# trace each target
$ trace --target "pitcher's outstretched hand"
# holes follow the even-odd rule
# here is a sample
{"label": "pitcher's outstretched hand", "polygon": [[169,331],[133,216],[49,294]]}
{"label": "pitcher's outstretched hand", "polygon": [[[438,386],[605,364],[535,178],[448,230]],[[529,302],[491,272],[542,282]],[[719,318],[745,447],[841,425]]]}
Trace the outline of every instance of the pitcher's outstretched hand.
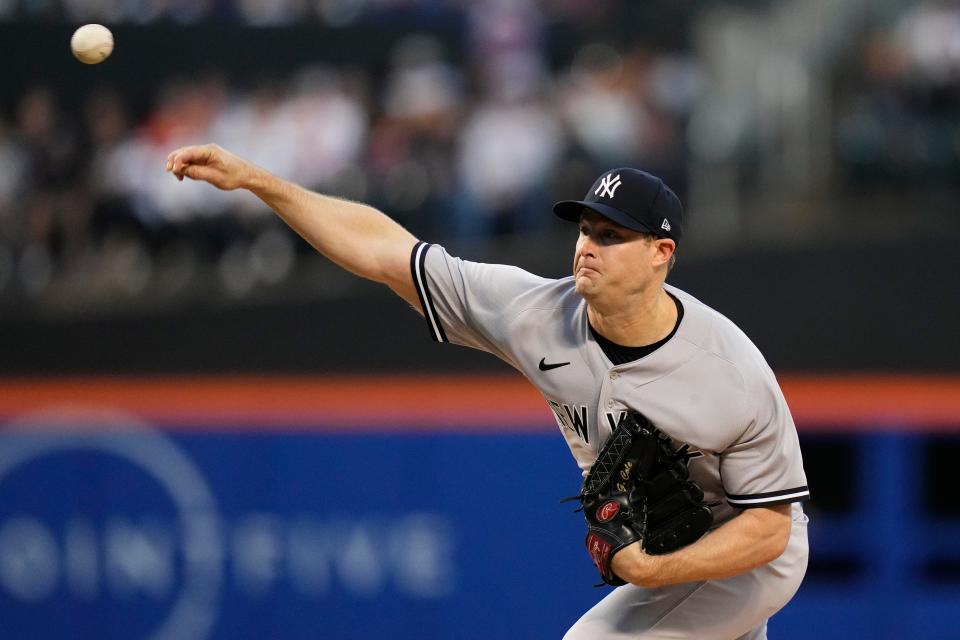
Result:
{"label": "pitcher's outstretched hand", "polygon": [[185,176],[193,180],[205,181],[222,190],[232,190],[248,186],[250,177],[256,172],[257,167],[215,144],[208,144],[196,146],[188,146],[175,150],[168,155],[165,171],[172,172],[181,182]]}

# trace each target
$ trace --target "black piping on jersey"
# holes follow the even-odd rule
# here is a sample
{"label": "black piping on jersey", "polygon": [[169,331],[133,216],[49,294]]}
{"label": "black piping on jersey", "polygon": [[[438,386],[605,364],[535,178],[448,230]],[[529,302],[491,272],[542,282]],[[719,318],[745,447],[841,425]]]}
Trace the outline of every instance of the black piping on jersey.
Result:
{"label": "black piping on jersey", "polygon": [[677,309],[677,320],[671,332],[664,338],[652,344],[638,347],[628,347],[614,343],[600,334],[588,323],[590,332],[606,356],[615,366],[634,361],[649,355],[664,345],[676,334],[684,315],[684,308],[681,302],[672,294],[666,292],[673,300]]}
{"label": "black piping on jersey", "polygon": [[727,500],[732,506],[743,508],[762,507],[771,506],[801,501],[810,500],[809,488],[806,486],[796,488],[755,494],[743,495],[726,494]]}
{"label": "black piping on jersey", "polygon": [[417,293],[432,339],[438,342],[448,342],[436,311],[427,282],[425,267],[426,252],[432,245],[419,240],[411,252],[411,273]]}

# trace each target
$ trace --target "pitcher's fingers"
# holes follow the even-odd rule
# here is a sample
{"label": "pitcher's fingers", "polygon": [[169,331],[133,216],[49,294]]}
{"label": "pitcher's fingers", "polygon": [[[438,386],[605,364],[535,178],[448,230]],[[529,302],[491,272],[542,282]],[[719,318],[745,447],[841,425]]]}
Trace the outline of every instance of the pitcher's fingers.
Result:
{"label": "pitcher's fingers", "polygon": [[189,165],[184,167],[181,175],[193,180],[210,182],[216,176],[216,171],[204,165]]}
{"label": "pitcher's fingers", "polygon": [[172,151],[168,154],[167,159],[166,166],[168,171],[173,170],[177,157],[188,147],[181,147]]}
{"label": "pitcher's fingers", "polygon": [[189,164],[203,164],[209,161],[212,156],[211,149],[207,146],[189,146],[178,149],[170,154],[169,159],[172,163],[172,168],[175,172],[178,166],[183,166]]}
{"label": "pitcher's fingers", "polygon": [[194,164],[197,160],[196,158],[192,158],[188,149],[183,152],[178,154],[172,161],[172,171],[176,174],[182,175],[186,167]]}

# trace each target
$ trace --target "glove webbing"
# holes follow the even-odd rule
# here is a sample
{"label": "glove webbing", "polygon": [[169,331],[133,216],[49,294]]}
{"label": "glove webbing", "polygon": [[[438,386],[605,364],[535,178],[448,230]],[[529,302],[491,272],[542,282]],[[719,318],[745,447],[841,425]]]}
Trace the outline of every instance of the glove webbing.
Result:
{"label": "glove webbing", "polygon": [[600,452],[595,462],[596,469],[591,470],[582,489],[581,494],[597,493],[603,490],[611,480],[615,470],[620,467],[631,446],[638,435],[653,435],[647,424],[638,424],[633,420],[628,419],[615,430]]}

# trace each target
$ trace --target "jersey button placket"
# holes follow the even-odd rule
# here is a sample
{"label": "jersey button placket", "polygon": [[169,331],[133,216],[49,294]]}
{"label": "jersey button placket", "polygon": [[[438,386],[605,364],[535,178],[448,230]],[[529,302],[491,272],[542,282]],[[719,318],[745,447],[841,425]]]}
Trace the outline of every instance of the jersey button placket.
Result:
{"label": "jersey button placket", "polygon": [[[616,381],[620,375],[618,371],[614,370],[610,370],[608,374],[609,381]],[[612,398],[607,400],[607,407],[610,409],[614,408],[615,402]],[[612,395],[613,392],[613,385],[606,385]]]}
{"label": "jersey button placket", "polygon": [[[620,374],[615,371],[609,371],[607,374],[607,378],[611,381],[615,380],[620,377]],[[603,385],[608,391],[609,395],[613,395],[613,386],[609,382]],[[614,399],[608,397],[607,402],[607,409],[613,409],[613,405],[617,404],[612,400]]]}
{"label": "jersey button placket", "polygon": [[619,372],[608,369],[606,374],[600,379],[601,383],[598,412],[598,430],[605,432],[609,431],[608,420],[602,417],[605,412],[614,410],[618,403],[614,400],[615,394],[615,382],[620,376]]}

